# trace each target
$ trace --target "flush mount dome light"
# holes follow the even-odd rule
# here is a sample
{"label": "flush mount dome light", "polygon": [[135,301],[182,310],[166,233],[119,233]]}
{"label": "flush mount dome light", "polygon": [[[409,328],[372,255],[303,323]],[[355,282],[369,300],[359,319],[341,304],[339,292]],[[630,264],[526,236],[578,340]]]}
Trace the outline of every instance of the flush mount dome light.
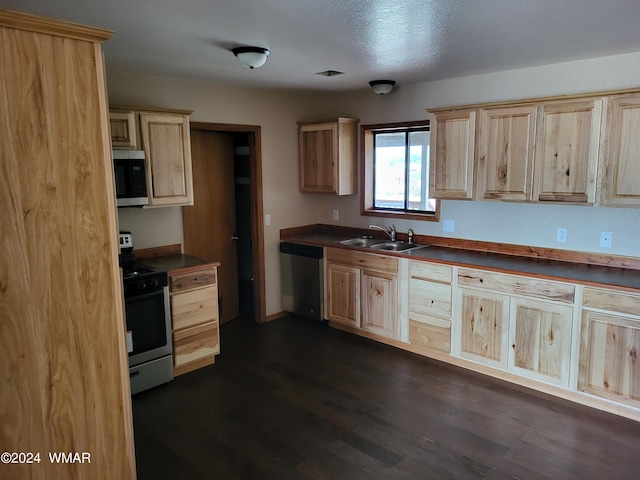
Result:
{"label": "flush mount dome light", "polygon": [[242,47],[234,48],[232,51],[242,65],[251,69],[258,68],[265,64],[270,52],[266,48],[246,46],[247,47]]}
{"label": "flush mount dome light", "polygon": [[374,81],[370,81],[369,84],[374,92],[374,93],[378,94],[383,95],[387,94],[391,92],[396,82],[392,80],[376,80]]}

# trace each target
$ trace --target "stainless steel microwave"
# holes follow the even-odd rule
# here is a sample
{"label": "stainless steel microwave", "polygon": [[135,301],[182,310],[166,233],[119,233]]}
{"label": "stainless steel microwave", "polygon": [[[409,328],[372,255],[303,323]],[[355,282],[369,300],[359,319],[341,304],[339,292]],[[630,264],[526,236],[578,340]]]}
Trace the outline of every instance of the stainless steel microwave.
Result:
{"label": "stainless steel microwave", "polygon": [[113,155],[117,204],[118,207],[140,207],[149,204],[147,190],[144,151],[138,150],[113,150]]}

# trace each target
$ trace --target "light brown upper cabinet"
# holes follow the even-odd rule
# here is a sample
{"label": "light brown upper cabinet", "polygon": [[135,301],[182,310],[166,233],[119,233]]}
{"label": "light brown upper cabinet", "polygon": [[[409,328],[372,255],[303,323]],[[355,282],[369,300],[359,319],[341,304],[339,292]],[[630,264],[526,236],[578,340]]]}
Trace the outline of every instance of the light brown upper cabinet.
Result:
{"label": "light brown upper cabinet", "polygon": [[125,107],[111,107],[110,114],[112,148],[117,149],[141,149],[145,152],[147,184],[149,199],[149,206],[193,205],[193,188],[189,115],[191,111],[173,110],[141,110],[138,106],[134,109]]}
{"label": "light brown upper cabinet", "polygon": [[357,125],[359,120],[341,117],[334,121],[319,123],[299,123],[299,167],[300,191],[312,193],[330,193],[340,195],[348,195],[355,194],[357,190]]}
{"label": "light brown upper cabinet", "polygon": [[430,153],[431,157],[430,174],[430,189],[432,197],[440,199],[471,199],[473,195],[474,159],[476,123],[476,110],[455,110],[453,111],[444,111],[432,113],[430,122],[431,134]]}
{"label": "light brown upper cabinet", "polygon": [[119,149],[127,149],[136,150],[140,148],[138,142],[138,133],[137,118],[135,112],[131,111],[121,112],[116,112],[114,111],[109,114],[112,148]]}
{"label": "light brown upper cabinet", "polygon": [[479,115],[476,183],[477,199],[497,199],[515,201],[528,201],[532,199],[533,185],[534,149],[537,107],[533,104],[526,105],[510,106],[480,109]]}
{"label": "light brown upper cabinet", "polygon": [[607,116],[608,144],[605,152],[603,178],[603,192],[600,204],[615,206],[640,206],[640,156],[640,97],[640,93],[635,93],[613,97],[609,101]]}
{"label": "light brown upper cabinet", "polygon": [[599,151],[602,109],[603,100],[599,97],[581,100],[547,102],[540,106],[539,129],[536,145],[534,191],[533,200],[540,201],[592,204],[596,201],[596,179]]}

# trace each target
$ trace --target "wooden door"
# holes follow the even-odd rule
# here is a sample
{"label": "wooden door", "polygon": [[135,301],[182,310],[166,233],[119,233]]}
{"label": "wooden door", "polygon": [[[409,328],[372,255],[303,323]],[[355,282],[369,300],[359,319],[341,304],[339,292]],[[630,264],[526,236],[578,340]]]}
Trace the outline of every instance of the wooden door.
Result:
{"label": "wooden door", "polygon": [[232,139],[230,134],[216,132],[193,130],[191,134],[192,160],[194,183],[194,206],[183,207],[183,221],[185,250],[186,254],[212,261],[218,261],[222,264],[218,269],[218,286],[220,317],[220,323],[223,324],[239,316],[238,284],[236,234],[235,188]]}
{"label": "wooden door", "polygon": [[327,302],[325,308],[327,319],[331,321],[355,327],[360,327],[360,282],[359,284],[360,273],[359,269],[338,264],[328,263],[326,271],[326,284]]}
{"label": "wooden door", "polygon": [[603,187],[604,185],[604,194],[601,204],[620,206],[640,206],[640,152],[640,103],[640,94],[631,94],[614,97],[609,100],[608,123],[607,129],[609,137],[608,148],[606,152]]}
{"label": "wooden door", "polygon": [[509,299],[507,295],[464,288],[460,288],[461,322],[461,355],[486,364],[507,369],[507,350],[509,318]]}
{"label": "wooden door", "polygon": [[535,165],[536,176],[534,200],[543,201],[581,203],[595,203],[596,174],[599,151],[602,99],[551,102],[543,105],[539,121],[541,123],[536,144]]}
{"label": "wooden door", "polygon": [[474,157],[475,145],[476,112],[466,110],[447,112],[439,112],[431,115],[430,174],[430,190],[434,198],[445,199],[471,199],[473,194]]}
{"label": "wooden door", "polygon": [[139,113],[142,141],[146,157],[148,185],[150,186],[149,199],[149,205],[176,205],[193,203],[191,148],[189,140],[189,118],[185,115],[158,113],[143,113]]}
{"label": "wooden door", "polygon": [[392,338],[398,338],[398,312],[397,301],[398,297],[397,284],[397,275],[386,273],[363,270],[361,273],[361,304],[362,311],[361,322],[361,328],[376,334]]}
{"label": "wooden door", "polygon": [[510,354],[509,367],[519,374],[568,387],[570,362],[572,321],[573,309],[568,306],[521,298],[513,298],[511,308],[512,320],[510,332]]}
{"label": "wooden door", "polygon": [[579,367],[578,390],[590,393],[617,401],[640,407],[640,366],[638,360],[638,352],[640,352],[640,319],[607,314],[583,310],[581,347]]}
{"label": "wooden door", "polygon": [[519,106],[484,109],[480,111],[479,120],[477,179],[477,196],[481,199],[497,199],[517,201],[526,201],[532,199],[533,177],[533,163],[537,107],[533,105],[523,105]]}

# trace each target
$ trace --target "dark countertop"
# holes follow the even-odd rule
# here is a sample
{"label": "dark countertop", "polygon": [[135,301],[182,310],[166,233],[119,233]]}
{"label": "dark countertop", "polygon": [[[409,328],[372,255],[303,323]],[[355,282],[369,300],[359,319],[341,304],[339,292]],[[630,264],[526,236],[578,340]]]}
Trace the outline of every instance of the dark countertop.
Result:
{"label": "dark countertop", "polygon": [[182,273],[186,273],[190,271],[194,271],[201,268],[208,268],[221,265],[219,262],[211,262],[195,257],[182,254],[172,254],[157,257],[145,258],[137,260],[136,261],[141,264],[157,270],[165,270],[171,274]]}
{"label": "dark countertop", "polygon": [[[640,271],[631,269],[585,264],[554,260],[550,260],[484,252],[439,246],[427,246],[429,247],[402,252],[393,252],[385,251],[383,255],[390,255],[420,260],[424,260],[473,268],[475,267],[508,273],[547,278],[594,286],[613,287],[640,290]],[[287,241],[350,249],[370,253],[381,254],[381,252],[366,248],[353,247],[341,245],[340,241],[355,237],[326,233],[307,233],[281,239]]]}

